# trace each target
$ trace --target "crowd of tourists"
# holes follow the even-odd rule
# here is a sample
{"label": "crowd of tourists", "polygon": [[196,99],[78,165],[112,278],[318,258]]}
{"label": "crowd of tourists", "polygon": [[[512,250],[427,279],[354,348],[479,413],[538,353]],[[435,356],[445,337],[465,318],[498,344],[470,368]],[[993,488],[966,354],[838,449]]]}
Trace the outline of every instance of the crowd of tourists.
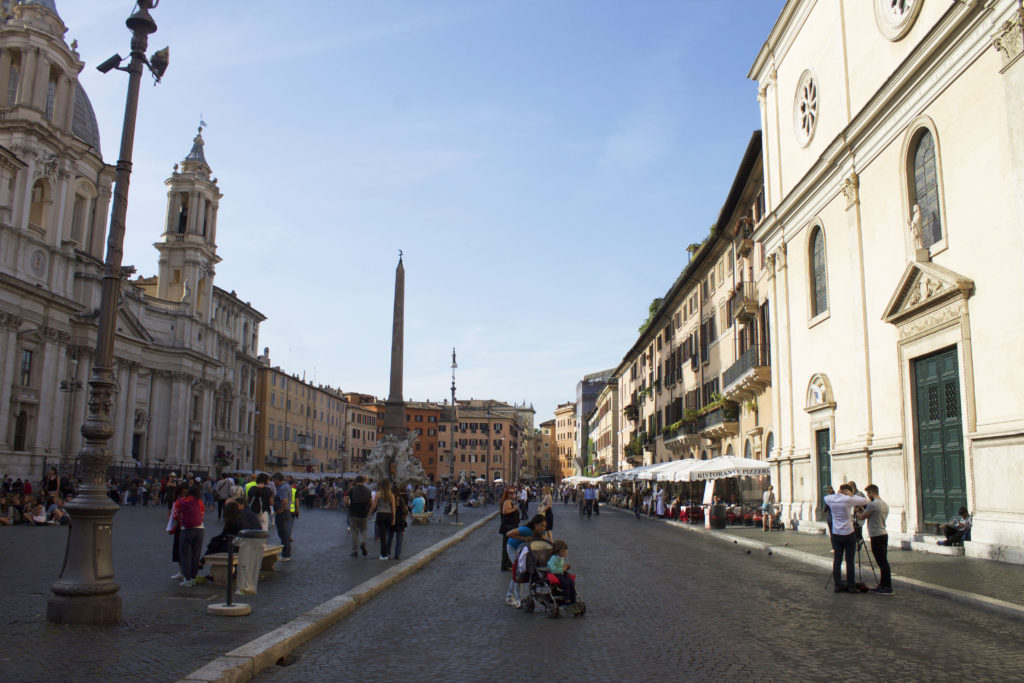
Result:
{"label": "crowd of tourists", "polygon": [[19,524],[38,526],[56,526],[69,524],[70,519],[65,503],[73,498],[77,489],[77,481],[60,477],[55,469],[51,469],[35,487],[30,480],[14,479],[5,474],[0,483],[0,526],[11,526]]}

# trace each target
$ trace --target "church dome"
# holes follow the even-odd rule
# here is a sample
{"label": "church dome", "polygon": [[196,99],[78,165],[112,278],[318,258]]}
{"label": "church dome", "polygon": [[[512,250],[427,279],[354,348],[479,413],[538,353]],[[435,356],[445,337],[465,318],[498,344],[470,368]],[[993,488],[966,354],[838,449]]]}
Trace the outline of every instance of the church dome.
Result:
{"label": "church dome", "polygon": [[76,84],[72,126],[72,133],[77,137],[94,148],[98,156],[102,156],[101,151],[99,130],[96,116],[90,101],[82,85],[76,79]]}
{"label": "church dome", "polygon": [[55,0],[21,0],[18,4],[25,5],[33,5],[40,6],[49,10],[55,15],[59,17],[56,6]]}

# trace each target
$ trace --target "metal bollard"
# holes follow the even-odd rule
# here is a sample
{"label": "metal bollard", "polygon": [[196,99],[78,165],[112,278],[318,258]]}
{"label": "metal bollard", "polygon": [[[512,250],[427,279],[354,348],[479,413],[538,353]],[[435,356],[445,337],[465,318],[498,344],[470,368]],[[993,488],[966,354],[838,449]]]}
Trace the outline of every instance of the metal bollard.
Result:
{"label": "metal bollard", "polygon": [[232,600],[234,572],[233,570],[234,564],[233,560],[234,556],[235,535],[228,535],[228,556],[226,586],[227,588],[225,605],[229,608],[233,606]]}

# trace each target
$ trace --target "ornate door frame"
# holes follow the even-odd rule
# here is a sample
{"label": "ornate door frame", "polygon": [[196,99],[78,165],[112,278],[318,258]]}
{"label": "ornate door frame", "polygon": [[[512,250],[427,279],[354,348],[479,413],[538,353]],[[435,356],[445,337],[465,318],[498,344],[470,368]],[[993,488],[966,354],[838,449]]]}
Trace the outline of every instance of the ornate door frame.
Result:
{"label": "ornate door frame", "polygon": [[966,435],[974,431],[976,420],[972,350],[968,302],[973,290],[973,281],[928,261],[916,261],[909,264],[886,309],[883,320],[897,327],[897,354],[903,439],[904,497],[906,508],[906,531],[915,534],[923,533],[922,494],[920,480],[921,472],[917,439],[914,361],[955,345],[958,361],[964,447],[965,485],[969,509],[974,509],[976,500],[974,478],[973,443]]}

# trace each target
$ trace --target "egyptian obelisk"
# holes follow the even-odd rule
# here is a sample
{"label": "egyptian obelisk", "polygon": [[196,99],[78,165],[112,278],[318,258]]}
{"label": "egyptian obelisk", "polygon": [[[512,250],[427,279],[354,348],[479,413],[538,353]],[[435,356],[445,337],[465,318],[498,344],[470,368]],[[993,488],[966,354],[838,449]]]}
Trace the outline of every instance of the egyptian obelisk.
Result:
{"label": "egyptian obelisk", "polygon": [[396,268],[390,378],[390,394],[385,404],[384,423],[384,435],[394,435],[403,438],[406,434],[403,394],[404,319],[404,282],[405,276],[401,250],[399,262]]}

